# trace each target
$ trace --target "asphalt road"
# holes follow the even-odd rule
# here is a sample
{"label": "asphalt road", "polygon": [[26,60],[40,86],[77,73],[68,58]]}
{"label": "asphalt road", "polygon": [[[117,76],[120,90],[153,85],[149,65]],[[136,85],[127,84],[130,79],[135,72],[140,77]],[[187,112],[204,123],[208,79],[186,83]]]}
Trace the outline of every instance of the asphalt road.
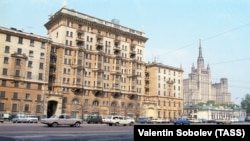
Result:
{"label": "asphalt road", "polygon": [[79,127],[60,126],[58,127],[48,127],[47,125],[32,123],[34,124],[24,123],[3,123],[5,124],[0,124],[0,141],[133,141],[133,126],[109,126],[105,124],[83,124]]}
{"label": "asphalt road", "polygon": [[[3,123],[0,123],[0,141],[133,141],[133,126],[109,126],[105,124],[83,124],[79,127],[59,126],[61,127],[49,127],[46,125],[38,123],[32,123],[34,124],[28,123],[16,123],[7,122]],[[237,123],[240,124],[247,124],[249,125],[250,123]],[[200,123],[195,123],[196,125],[200,125]]]}

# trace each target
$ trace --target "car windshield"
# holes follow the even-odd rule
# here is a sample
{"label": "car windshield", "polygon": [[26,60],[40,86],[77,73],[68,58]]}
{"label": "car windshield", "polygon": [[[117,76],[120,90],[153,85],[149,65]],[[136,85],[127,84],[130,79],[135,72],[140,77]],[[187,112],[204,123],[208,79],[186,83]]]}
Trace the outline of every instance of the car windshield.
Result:
{"label": "car windshield", "polygon": [[107,116],[106,119],[111,119],[113,117],[111,116]]}

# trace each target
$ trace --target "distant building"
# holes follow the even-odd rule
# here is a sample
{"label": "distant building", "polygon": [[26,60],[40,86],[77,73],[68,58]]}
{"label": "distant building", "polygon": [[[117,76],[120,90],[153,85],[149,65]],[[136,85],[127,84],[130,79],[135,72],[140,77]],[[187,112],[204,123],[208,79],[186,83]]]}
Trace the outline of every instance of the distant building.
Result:
{"label": "distant building", "polygon": [[187,79],[184,79],[184,97],[185,95],[184,101],[185,105],[191,105],[199,103],[205,103],[208,101],[213,101],[218,104],[231,104],[231,94],[228,90],[228,82],[227,78],[221,78],[220,83],[212,83],[211,76],[211,70],[209,64],[205,69],[204,60],[202,54],[201,42],[199,45],[199,55],[197,61],[197,67],[196,69],[193,63],[193,65]]}
{"label": "distant building", "polygon": [[193,106],[185,106],[183,111],[183,116],[190,118],[201,119],[211,120],[224,119],[231,119],[236,118],[240,121],[244,121],[246,116],[246,110],[235,107],[234,108],[230,107],[225,107],[221,106],[217,107],[208,105],[198,106],[199,105],[195,105]]}

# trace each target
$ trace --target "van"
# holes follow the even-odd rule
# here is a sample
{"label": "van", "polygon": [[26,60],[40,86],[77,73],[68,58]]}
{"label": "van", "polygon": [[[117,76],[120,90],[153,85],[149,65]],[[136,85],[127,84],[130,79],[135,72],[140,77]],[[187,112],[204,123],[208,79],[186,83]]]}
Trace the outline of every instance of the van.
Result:
{"label": "van", "polygon": [[113,115],[109,115],[111,116],[107,116],[105,122],[107,124],[110,126],[114,125],[115,126],[124,125],[122,126],[130,125],[130,126],[134,125],[135,121],[133,118],[125,116]]}
{"label": "van", "polygon": [[25,115],[25,121],[29,123],[38,123],[38,116],[34,115]]}
{"label": "van", "polygon": [[12,120],[13,123],[38,123],[38,117],[35,115],[29,115],[19,114],[15,116]]}
{"label": "van", "polygon": [[88,116],[87,119],[87,123],[89,124],[93,123],[97,124],[101,124],[103,121],[102,122],[102,117],[100,116]]}

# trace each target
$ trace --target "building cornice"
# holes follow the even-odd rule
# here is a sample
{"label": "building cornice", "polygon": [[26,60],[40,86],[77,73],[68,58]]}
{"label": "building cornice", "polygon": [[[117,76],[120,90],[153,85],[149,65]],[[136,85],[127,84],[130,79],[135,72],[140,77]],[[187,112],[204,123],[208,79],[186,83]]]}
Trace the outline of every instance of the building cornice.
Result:
{"label": "building cornice", "polygon": [[104,30],[108,31],[117,35],[121,35],[125,36],[129,38],[136,39],[145,42],[149,39],[145,37],[144,36],[144,32],[139,31],[129,28],[123,26],[110,22],[93,17],[88,15],[64,8],[63,8],[53,15],[45,25],[46,28],[49,29],[61,19],[65,19],[76,22],[77,23],[83,23],[97,29]]}

